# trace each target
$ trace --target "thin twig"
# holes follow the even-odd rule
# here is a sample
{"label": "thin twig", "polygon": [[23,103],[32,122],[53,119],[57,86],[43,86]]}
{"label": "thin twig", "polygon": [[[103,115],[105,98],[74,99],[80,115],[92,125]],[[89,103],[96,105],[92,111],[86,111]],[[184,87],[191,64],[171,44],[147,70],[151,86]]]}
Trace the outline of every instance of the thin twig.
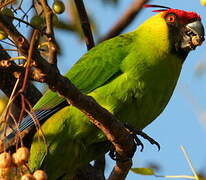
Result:
{"label": "thin twig", "polygon": [[29,73],[32,61],[32,55],[34,47],[35,42],[35,38],[36,38],[38,32],[36,31],[38,30],[34,30],[32,36],[29,49],[28,53],[28,57],[27,58],[25,72],[23,84],[21,90],[23,92],[25,91],[27,82],[28,81]]}
{"label": "thin twig", "polygon": [[74,0],[79,16],[81,24],[81,25],[84,35],[85,40],[87,47],[88,50],[92,48],[95,45],[92,33],[91,28],[89,21],[88,14],[87,16],[86,10],[84,5],[83,0]]}
{"label": "thin twig", "polygon": [[0,51],[18,51],[18,49],[0,49]]}
{"label": "thin twig", "polygon": [[19,121],[17,122],[21,122],[24,116],[25,111],[26,107],[25,103],[25,99],[24,95],[23,95],[26,89],[28,81],[30,68],[31,66],[32,59],[31,59],[34,47],[36,35],[37,35],[37,30],[33,30],[35,31],[33,32],[29,48],[28,52],[28,56],[27,58],[25,71],[24,78],[23,82],[22,87],[19,91],[18,93],[21,95],[21,111],[19,117]]}
{"label": "thin twig", "polygon": [[46,21],[46,32],[48,43],[49,54],[48,61],[51,65],[52,64],[56,65],[57,63],[57,47],[54,34],[53,27],[53,13],[51,9],[47,3],[47,0],[41,0],[42,7],[44,12],[44,16]]}
{"label": "thin twig", "polygon": [[197,179],[193,176],[181,175],[169,176],[165,176],[155,175],[155,177],[169,178],[174,178],[178,179],[176,178],[187,179]]}
{"label": "thin twig", "polygon": [[181,146],[181,149],[183,153],[185,158],[187,161],[194,176],[196,180],[199,180],[199,178],[192,164],[192,162],[189,158],[189,156],[184,146]]}

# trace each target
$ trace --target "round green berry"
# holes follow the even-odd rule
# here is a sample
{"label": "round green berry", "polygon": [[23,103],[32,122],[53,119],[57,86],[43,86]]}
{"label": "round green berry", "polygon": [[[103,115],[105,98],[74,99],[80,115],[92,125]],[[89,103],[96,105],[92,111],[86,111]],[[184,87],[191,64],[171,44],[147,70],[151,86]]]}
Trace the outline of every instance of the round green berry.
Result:
{"label": "round green berry", "polygon": [[62,14],[65,10],[65,6],[63,2],[59,0],[55,0],[52,6],[53,10],[56,14]]}
{"label": "round green berry", "polygon": [[42,26],[44,22],[42,17],[37,15],[36,15],[32,17],[30,23],[31,25],[37,28],[43,27]]}

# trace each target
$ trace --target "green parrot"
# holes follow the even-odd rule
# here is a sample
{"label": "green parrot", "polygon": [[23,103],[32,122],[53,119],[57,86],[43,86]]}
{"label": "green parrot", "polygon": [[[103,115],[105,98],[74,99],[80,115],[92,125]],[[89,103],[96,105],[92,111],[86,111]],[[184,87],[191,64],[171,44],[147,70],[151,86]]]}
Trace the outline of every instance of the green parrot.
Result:
{"label": "green parrot", "polygon": [[[190,12],[166,7],[162,6],[148,5],[150,7],[158,7],[163,9],[156,10],[158,13],[147,20],[132,32],[126,33],[103,42],[97,45],[79,59],[80,60],[64,75],[70,79],[81,92],[93,97],[100,105],[108,110],[122,122],[130,125],[137,130],[141,130],[153,121],[165,108],[173,92],[180,74],[182,66],[189,52],[201,44],[204,40],[204,29],[199,15],[194,12]],[[44,122],[41,127],[47,142],[43,140],[40,129],[34,136],[30,151],[29,167],[33,170],[38,169],[44,169],[51,180],[72,178],[78,169],[107,152],[109,148],[108,142],[104,134],[90,122],[86,116],[81,111],[74,107],[67,104],[64,98],[57,95],[49,89],[34,107],[33,112],[38,120]],[[28,115],[22,122],[19,128],[20,132],[34,125],[32,118]],[[7,137],[8,140],[14,138],[16,130]]]}

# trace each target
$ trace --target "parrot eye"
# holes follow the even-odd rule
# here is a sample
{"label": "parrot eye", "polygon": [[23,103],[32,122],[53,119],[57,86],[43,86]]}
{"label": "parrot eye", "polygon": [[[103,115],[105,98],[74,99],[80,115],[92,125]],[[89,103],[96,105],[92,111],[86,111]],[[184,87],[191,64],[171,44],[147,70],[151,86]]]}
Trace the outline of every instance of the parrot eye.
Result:
{"label": "parrot eye", "polygon": [[176,19],[176,16],[174,14],[170,14],[166,16],[166,22],[171,24],[175,23]]}

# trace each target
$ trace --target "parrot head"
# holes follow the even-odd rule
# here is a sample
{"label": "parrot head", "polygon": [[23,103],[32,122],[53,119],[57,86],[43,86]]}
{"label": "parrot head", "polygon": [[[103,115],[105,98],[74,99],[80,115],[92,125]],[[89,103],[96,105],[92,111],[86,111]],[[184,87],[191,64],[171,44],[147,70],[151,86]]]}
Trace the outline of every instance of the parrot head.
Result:
{"label": "parrot head", "polygon": [[[196,47],[201,45],[204,40],[204,28],[201,22],[201,18],[197,13],[189,11],[185,11],[177,9],[175,9],[163,6],[155,5],[145,5],[145,7],[153,7],[162,8],[160,9],[152,11],[155,12],[161,12],[156,16],[160,19],[161,18],[164,22],[166,28],[167,26],[168,32],[168,37],[170,41],[171,41],[173,45],[173,49],[178,52],[186,54],[191,50],[194,50]],[[158,25],[157,28],[159,28]]]}

